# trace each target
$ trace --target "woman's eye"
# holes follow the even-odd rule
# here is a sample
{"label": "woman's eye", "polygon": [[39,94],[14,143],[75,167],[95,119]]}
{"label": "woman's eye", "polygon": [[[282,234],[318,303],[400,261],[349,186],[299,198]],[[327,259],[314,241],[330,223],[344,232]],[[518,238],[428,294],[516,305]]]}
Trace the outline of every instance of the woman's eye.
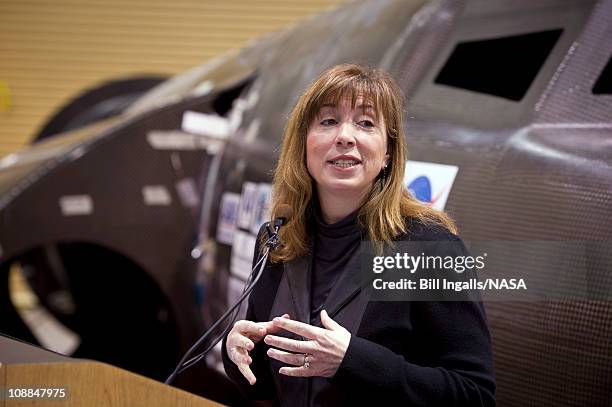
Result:
{"label": "woman's eye", "polygon": [[357,123],[359,124],[359,125],[366,128],[370,128],[374,127],[374,123],[372,121],[368,120],[363,120]]}
{"label": "woman's eye", "polygon": [[332,125],[336,124],[336,120],[334,119],[325,119],[321,121],[321,125],[328,126],[328,125]]}

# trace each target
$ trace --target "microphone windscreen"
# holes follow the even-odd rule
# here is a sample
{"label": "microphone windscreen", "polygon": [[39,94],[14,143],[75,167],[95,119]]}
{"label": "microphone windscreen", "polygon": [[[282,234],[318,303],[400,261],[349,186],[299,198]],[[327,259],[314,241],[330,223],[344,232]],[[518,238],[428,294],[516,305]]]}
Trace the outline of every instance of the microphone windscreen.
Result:
{"label": "microphone windscreen", "polygon": [[283,223],[286,223],[291,220],[291,219],[293,215],[293,211],[291,207],[287,204],[279,204],[275,213],[275,218],[285,218],[285,222]]}

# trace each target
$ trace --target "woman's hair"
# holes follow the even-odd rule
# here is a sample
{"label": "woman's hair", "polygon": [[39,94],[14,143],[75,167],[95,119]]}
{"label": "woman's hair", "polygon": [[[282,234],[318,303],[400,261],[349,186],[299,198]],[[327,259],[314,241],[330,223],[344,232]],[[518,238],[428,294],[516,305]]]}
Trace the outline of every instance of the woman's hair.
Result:
{"label": "woman's hair", "polygon": [[330,68],[321,73],[302,94],[293,109],[286,124],[278,163],[274,174],[271,211],[274,220],[281,204],[288,204],[293,211],[290,221],[281,228],[280,235],[283,245],[271,255],[272,261],[286,261],[306,254],[308,250],[307,226],[314,209],[316,192],[315,183],[307,168],[306,153],[306,138],[309,127],[324,103],[337,103],[345,98],[349,98],[353,110],[359,96],[373,104],[378,121],[384,120],[387,136],[388,152],[391,156],[386,169],[376,178],[359,211],[358,218],[369,239],[376,242],[388,242],[407,230],[406,218],[411,217],[423,223],[441,224],[456,234],[456,228],[453,222],[445,213],[437,211],[412,197],[403,184],[405,164],[407,157],[405,135],[403,123],[403,108],[404,100],[402,92],[393,78],[383,70],[365,67],[353,64],[342,64]]}

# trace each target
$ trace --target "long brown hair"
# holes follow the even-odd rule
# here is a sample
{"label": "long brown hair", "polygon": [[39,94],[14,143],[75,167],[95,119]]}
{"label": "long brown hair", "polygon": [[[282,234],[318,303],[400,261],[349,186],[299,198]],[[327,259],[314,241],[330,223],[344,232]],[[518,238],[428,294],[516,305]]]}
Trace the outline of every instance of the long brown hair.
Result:
{"label": "long brown hair", "polygon": [[294,210],[291,219],[281,230],[280,235],[283,246],[271,254],[272,261],[285,261],[305,255],[308,250],[307,227],[314,208],[315,181],[309,173],[306,164],[306,136],[310,125],[324,103],[332,102],[336,104],[345,97],[350,98],[353,109],[359,96],[372,102],[377,116],[382,116],[387,130],[388,153],[392,156],[386,169],[374,182],[359,211],[358,219],[371,241],[388,242],[402,233],[407,232],[406,217],[412,217],[424,223],[437,223],[456,233],[454,222],[444,213],[435,210],[412,197],[403,184],[405,164],[407,157],[403,117],[404,97],[395,80],[383,70],[352,64],[341,64],[330,68],[321,73],[302,94],[293,109],[286,124],[279,160],[274,173],[271,215],[275,218],[281,204],[288,204]]}

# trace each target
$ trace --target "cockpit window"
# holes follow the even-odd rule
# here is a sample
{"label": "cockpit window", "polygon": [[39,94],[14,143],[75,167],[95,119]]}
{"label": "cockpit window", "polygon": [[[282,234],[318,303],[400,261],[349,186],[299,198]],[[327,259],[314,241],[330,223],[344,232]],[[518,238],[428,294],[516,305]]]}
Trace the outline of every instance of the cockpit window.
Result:
{"label": "cockpit window", "polygon": [[544,31],[534,32],[498,38],[467,41],[457,44],[435,79],[434,83],[496,96],[514,101],[519,101],[523,98],[563,31],[562,28]]}
{"label": "cockpit window", "polygon": [[592,94],[612,94],[612,58],[611,56],[592,89]]}

